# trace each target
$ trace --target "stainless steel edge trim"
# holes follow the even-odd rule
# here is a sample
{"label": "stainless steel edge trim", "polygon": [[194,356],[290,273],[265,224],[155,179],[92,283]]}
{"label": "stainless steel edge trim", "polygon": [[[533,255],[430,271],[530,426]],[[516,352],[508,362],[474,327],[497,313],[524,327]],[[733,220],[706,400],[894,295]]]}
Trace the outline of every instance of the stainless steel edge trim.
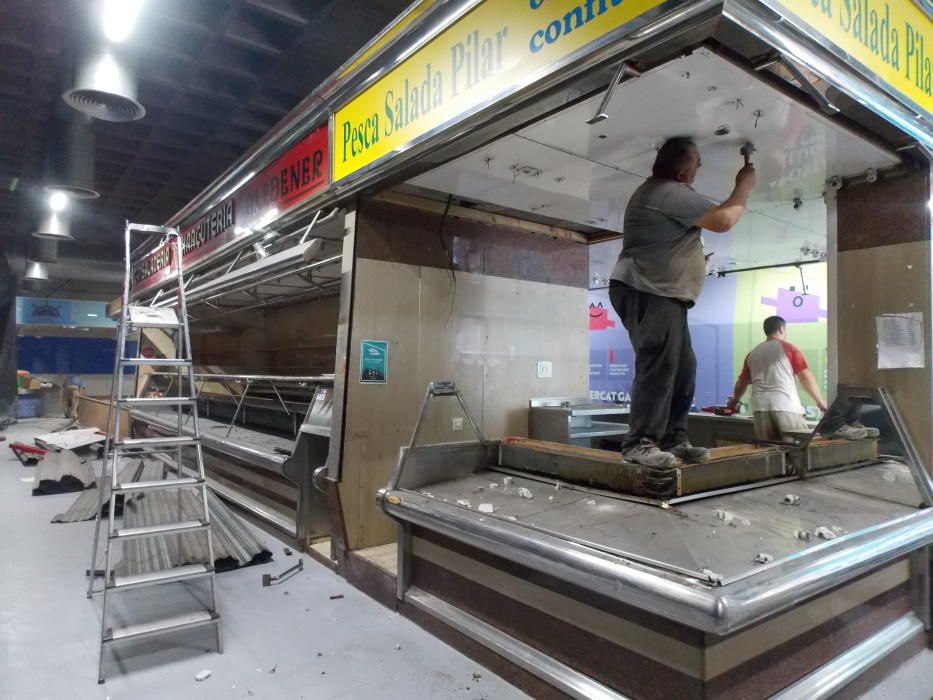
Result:
{"label": "stainless steel edge trim", "polygon": [[[216,381],[220,382],[225,381],[260,383],[264,382],[284,384],[322,384],[333,383],[336,376],[329,374],[306,376],[273,375],[226,374],[206,372],[208,373],[193,373],[196,380]],[[149,375],[164,376],[175,376],[175,372],[150,372]],[[159,358],[154,358],[148,363],[152,366],[159,366]]]}
{"label": "stainless steel edge trim", "polygon": [[928,117],[924,118],[886,92],[870,77],[873,73],[867,70],[862,74],[853,68],[861,65],[852,59],[848,62],[837,56],[830,47],[829,42],[803,27],[803,23],[796,18],[782,13],[782,22],[775,22],[763,13],[780,12],[780,5],[772,0],[725,0],[723,15],[779,51],[793,57],[799,63],[816,73],[860,103],[922,143],[933,146],[933,126]]}
{"label": "stainless steel edge trim", "polygon": [[773,696],[771,700],[819,700],[830,697],[843,689],[867,670],[924,630],[923,624],[912,612],[902,617],[787,688]]}
{"label": "stainless steel edge trim", "polygon": [[695,580],[666,573],[511,523],[486,518],[481,522],[476,514],[406,492],[391,492],[401,500],[395,504],[385,491],[379,499],[380,506],[390,517],[421,526],[496,555],[554,576],[606,596],[710,633],[728,634],[846,582],[873,568],[893,561],[933,542],[933,508],[895,520],[864,533],[855,533],[847,548],[819,547],[760,574],[714,589]]}
{"label": "stainless steel edge trim", "polygon": [[431,510],[413,504],[410,494],[401,493],[402,503],[392,504],[388,494],[383,493],[379,503],[390,517],[426,528],[509,560],[549,574],[614,599],[623,601],[698,628],[709,627],[709,621],[716,618],[716,599],[701,584],[690,585],[673,576],[651,571],[646,567],[588,549],[584,547],[502,522],[493,522],[487,518],[483,524],[465,514]]}
{"label": "stainless steel edge trim", "polygon": [[215,482],[208,477],[207,486],[219,497],[250,513],[257,518],[265,522],[291,537],[297,537],[297,531],[295,522],[267,507],[255,500],[239,493],[231,488]]}
{"label": "stainless steel edge trim", "polygon": [[[415,0],[394,19],[368,41],[332,73],[331,77],[338,77],[344,73],[350,74],[348,68],[375,45],[421,5],[428,4],[425,12],[429,12],[432,4],[437,4],[445,0]],[[369,63],[386,49],[390,47],[394,42],[387,42],[384,47],[375,50],[368,60],[360,61],[359,67],[361,68]],[[408,27],[401,29],[395,38],[396,42],[406,35],[416,23],[410,23]]]}
{"label": "stainless steel edge trim", "polygon": [[910,588],[914,612],[927,630],[931,630],[931,592],[931,552],[930,548],[923,548],[912,553],[910,557]]}
{"label": "stainless steel edge trim", "polygon": [[629,700],[626,696],[620,694],[582,673],[505,633],[493,626],[431,594],[412,586],[406,593],[405,600],[417,609],[439,620],[490,650],[548,683],[571,697],[581,700]]}
{"label": "stainless steel edge trim", "polygon": [[[288,456],[266,453],[246,445],[242,445],[233,441],[215,437],[208,434],[201,434],[201,442],[204,447],[228,456],[246,461],[251,465],[284,476],[282,468]],[[172,418],[163,418],[133,410],[129,412],[132,419],[144,422],[154,427],[177,434],[177,426]],[[191,429],[184,428],[185,435],[191,435]]]}

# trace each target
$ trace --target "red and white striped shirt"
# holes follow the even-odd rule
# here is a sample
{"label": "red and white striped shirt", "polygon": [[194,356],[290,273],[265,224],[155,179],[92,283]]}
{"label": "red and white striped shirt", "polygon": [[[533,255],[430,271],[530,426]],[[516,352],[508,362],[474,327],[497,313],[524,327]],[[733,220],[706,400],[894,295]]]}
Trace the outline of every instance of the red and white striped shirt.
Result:
{"label": "red and white striped shirt", "polygon": [[753,411],[780,411],[804,415],[805,411],[800,401],[795,380],[796,375],[809,368],[806,359],[802,352],[793,344],[779,340],[766,340],[760,344],[747,355],[740,377],[752,385],[752,398],[751,402]]}

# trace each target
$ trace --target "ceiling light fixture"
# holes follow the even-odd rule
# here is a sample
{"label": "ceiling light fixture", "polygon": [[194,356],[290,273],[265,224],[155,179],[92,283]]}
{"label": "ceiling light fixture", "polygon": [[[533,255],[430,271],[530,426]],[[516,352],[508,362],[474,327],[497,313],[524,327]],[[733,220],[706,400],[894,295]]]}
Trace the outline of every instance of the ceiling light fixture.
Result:
{"label": "ceiling light fixture", "polygon": [[44,189],[49,192],[61,191],[76,199],[91,199],[99,197],[94,185],[95,161],[95,137],[92,117],[68,109],[68,117],[55,119],[47,150],[47,159],[48,165],[44,179]]}
{"label": "ceiling light fixture", "polygon": [[56,213],[64,211],[67,208],[69,201],[68,195],[61,191],[53,191],[48,198],[48,204],[51,211]]}
{"label": "ceiling light fixture", "polygon": [[36,261],[27,260],[24,279],[36,281],[46,281],[49,279],[48,270],[46,264]]}
{"label": "ceiling light fixture", "polygon": [[143,0],[103,0],[100,7],[101,17],[101,24],[104,35],[108,40],[114,43],[121,43],[129,37],[133,30],[143,4]]}
{"label": "ceiling light fixture", "polygon": [[70,233],[70,221],[66,212],[47,212],[40,216],[38,225],[31,235],[41,238],[45,238],[59,240],[72,240],[73,238]]}
{"label": "ceiling light fixture", "polygon": [[145,114],[145,108],[137,99],[137,79],[134,62],[127,56],[118,56],[110,46],[87,48],[79,53],[75,68],[73,85],[62,94],[64,101],[73,108],[96,119],[112,122],[127,122],[141,119]]}

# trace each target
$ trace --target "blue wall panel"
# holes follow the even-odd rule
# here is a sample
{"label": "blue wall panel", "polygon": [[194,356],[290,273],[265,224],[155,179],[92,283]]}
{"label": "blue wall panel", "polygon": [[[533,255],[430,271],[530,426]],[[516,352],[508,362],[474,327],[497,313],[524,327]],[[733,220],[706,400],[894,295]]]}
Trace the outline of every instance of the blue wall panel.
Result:
{"label": "blue wall panel", "polygon": [[[116,344],[115,339],[99,338],[50,337],[20,336],[16,341],[18,368],[30,371],[34,375],[71,373],[76,374],[112,374]],[[136,352],[136,342],[127,342],[127,356],[134,356]],[[131,373],[134,368],[127,368],[125,373]]]}

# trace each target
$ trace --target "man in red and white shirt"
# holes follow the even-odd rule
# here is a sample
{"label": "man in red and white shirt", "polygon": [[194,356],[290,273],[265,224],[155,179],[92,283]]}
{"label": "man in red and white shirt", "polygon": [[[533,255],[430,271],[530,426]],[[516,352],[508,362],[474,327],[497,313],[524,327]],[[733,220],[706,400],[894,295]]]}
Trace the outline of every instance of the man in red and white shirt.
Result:
{"label": "man in red and white shirt", "polygon": [[809,432],[804,417],[805,411],[799,399],[795,378],[799,380],[804,389],[814,400],[821,411],[825,412],[828,408],[823,400],[815,377],[808,367],[806,359],[798,347],[785,341],[786,321],[778,316],[771,316],[764,321],[763,329],[767,339],[748,354],[727,405],[734,410],[750,384],[752,388],[752,404],[756,437],[761,440],[782,441],[791,437],[791,433]]}

